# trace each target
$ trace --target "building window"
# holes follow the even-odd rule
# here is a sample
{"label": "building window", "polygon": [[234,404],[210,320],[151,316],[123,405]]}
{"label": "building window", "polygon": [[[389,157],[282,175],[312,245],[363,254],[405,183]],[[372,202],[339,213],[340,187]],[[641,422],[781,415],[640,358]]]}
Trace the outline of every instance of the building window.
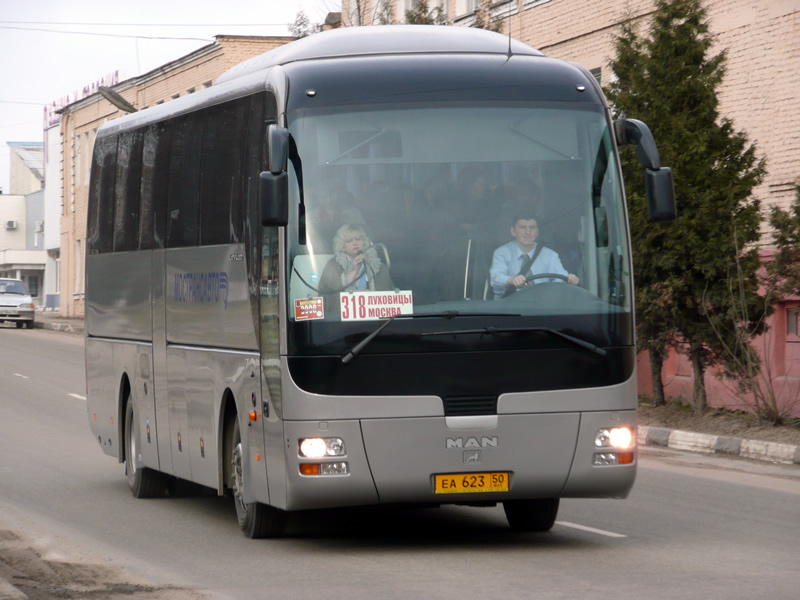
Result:
{"label": "building window", "polygon": [[598,84],[598,85],[602,85],[601,79],[602,73],[602,72],[601,68],[595,68],[590,70],[591,75],[594,77]]}
{"label": "building window", "polygon": [[550,2],[552,0],[523,0],[523,7],[525,10],[536,7]]}
{"label": "building window", "polygon": [[26,283],[31,296],[35,298],[39,296],[39,277],[35,275],[31,275],[26,278],[27,279]]}
{"label": "building window", "polygon": [[787,341],[796,342],[800,342],[800,307],[787,308]]}

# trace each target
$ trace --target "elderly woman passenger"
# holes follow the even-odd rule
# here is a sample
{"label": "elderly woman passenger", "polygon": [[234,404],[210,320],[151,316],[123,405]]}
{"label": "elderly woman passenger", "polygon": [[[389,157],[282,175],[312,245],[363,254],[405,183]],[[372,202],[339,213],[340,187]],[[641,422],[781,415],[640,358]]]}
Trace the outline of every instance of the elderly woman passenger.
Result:
{"label": "elderly woman passenger", "polygon": [[333,239],[334,257],[330,259],[323,270],[318,289],[323,295],[324,304],[326,312],[333,311],[339,305],[339,292],[364,291],[386,291],[393,290],[394,286],[387,268],[380,260],[378,254],[361,225],[347,224],[339,228]]}

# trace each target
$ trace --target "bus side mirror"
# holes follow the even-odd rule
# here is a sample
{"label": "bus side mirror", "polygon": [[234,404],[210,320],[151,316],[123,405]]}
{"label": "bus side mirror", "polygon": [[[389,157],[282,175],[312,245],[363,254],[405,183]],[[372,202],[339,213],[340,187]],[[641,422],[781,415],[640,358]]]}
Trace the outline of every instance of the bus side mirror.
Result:
{"label": "bus side mirror", "polygon": [[645,184],[649,216],[650,222],[667,222],[675,220],[676,216],[676,210],[672,170],[667,167],[662,167],[657,170],[645,169]]}
{"label": "bus side mirror", "polygon": [[288,222],[288,173],[284,171],[276,175],[270,172],[261,172],[259,180],[260,219],[262,226],[286,226]]}
{"label": "bus side mirror", "polygon": [[286,226],[288,222],[288,175],[287,171],[289,152],[289,130],[271,123],[267,131],[268,171],[260,173],[259,186],[260,218],[262,226]]}
{"label": "bus side mirror", "polygon": [[614,122],[614,133],[618,145],[635,145],[637,157],[645,169],[645,183],[650,222],[656,222],[673,221],[676,217],[676,212],[673,179],[671,169],[661,166],[659,154],[652,134],[647,125],[641,121],[633,119],[620,119]]}
{"label": "bus side mirror", "polygon": [[267,134],[268,164],[269,171],[274,175],[278,175],[286,170],[288,161],[289,151],[289,133],[288,129],[272,124],[268,126]]}

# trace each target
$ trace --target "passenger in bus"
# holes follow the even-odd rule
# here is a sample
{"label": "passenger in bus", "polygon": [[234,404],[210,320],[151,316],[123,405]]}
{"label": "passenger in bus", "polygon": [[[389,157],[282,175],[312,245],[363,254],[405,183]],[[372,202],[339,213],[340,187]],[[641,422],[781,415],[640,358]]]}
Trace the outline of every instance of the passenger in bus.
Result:
{"label": "passenger in bus", "polygon": [[395,289],[387,267],[382,263],[377,252],[362,226],[358,224],[347,224],[338,229],[333,240],[334,257],[329,260],[323,270],[318,289],[323,296],[325,311],[330,312],[337,310],[339,303],[339,293],[346,291],[389,291]]}
{"label": "passenger in bus", "polygon": [[506,297],[528,285],[550,281],[557,282],[563,280],[554,278],[543,278],[528,280],[528,276],[545,273],[554,273],[565,276],[569,284],[577,285],[580,281],[576,275],[567,272],[556,252],[537,243],[539,229],[536,215],[529,211],[519,213],[514,217],[510,232],[515,239],[495,250],[490,271],[490,277],[495,299]]}

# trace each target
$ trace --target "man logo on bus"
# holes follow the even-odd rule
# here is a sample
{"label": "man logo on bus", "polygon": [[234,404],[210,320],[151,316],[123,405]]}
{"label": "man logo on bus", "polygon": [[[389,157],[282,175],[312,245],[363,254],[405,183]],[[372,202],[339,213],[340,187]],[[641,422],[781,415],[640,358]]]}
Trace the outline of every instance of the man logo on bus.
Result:
{"label": "man logo on bus", "polygon": [[201,303],[208,304],[223,301],[224,308],[227,309],[229,292],[228,285],[228,274],[224,272],[200,272],[198,273],[176,273],[174,277],[174,298],[176,302],[187,303]]}
{"label": "man logo on bus", "polygon": [[498,445],[498,436],[492,436],[490,437],[484,436],[479,439],[475,437],[461,438],[446,438],[446,449],[471,449],[497,447]]}

